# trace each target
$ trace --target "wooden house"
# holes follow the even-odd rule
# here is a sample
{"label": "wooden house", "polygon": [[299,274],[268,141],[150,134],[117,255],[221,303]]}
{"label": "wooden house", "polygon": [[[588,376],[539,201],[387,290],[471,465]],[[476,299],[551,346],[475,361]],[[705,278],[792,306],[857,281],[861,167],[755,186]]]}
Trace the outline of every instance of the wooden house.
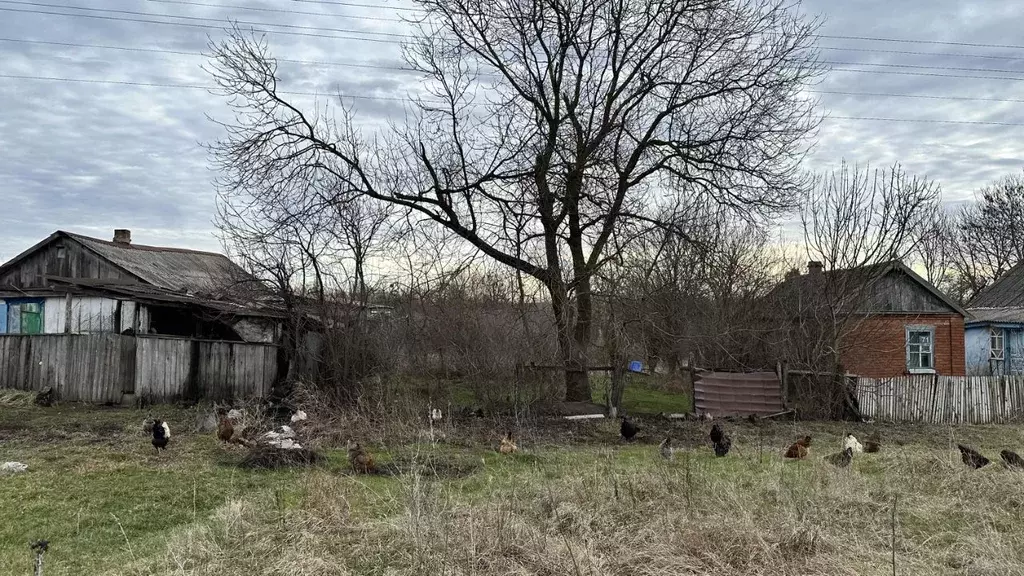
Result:
{"label": "wooden house", "polygon": [[794,366],[815,369],[817,359],[830,358],[849,373],[869,377],[889,377],[910,374],[965,375],[964,324],[966,311],[922,277],[900,262],[893,262],[853,269],[825,271],[819,262],[810,262],[806,274],[794,273],[771,292],[769,305],[776,323],[776,337],[780,356]]}
{"label": "wooden house", "polygon": [[284,314],[260,283],[223,255],[184,249],[133,244],[129,230],[116,230],[111,241],[58,231],[0,266],[0,387],[37,391],[51,386],[63,400],[112,403],[141,399],[155,402],[197,398],[226,399],[266,395],[282,377],[279,341]]}

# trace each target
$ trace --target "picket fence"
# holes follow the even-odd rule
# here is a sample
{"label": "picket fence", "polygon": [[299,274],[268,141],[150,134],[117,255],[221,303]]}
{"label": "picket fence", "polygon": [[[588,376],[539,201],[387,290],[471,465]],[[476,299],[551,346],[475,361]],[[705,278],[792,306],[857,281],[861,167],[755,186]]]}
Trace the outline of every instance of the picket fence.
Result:
{"label": "picket fence", "polygon": [[863,415],[876,420],[894,422],[913,422],[943,424],[969,423],[973,424],[998,423],[1024,419],[1024,376],[957,376],[915,375],[891,378],[857,378],[856,392],[860,410]]}

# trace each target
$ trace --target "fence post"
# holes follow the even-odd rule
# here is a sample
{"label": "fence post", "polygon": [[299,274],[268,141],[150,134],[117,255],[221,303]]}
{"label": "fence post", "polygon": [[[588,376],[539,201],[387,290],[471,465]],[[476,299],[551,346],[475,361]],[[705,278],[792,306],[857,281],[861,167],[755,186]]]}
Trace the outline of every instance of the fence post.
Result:
{"label": "fence post", "polygon": [[786,363],[783,361],[777,361],[777,375],[780,381],[780,390],[783,409],[788,411],[790,407],[788,395],[789,390],[788,381],[788,372]]}

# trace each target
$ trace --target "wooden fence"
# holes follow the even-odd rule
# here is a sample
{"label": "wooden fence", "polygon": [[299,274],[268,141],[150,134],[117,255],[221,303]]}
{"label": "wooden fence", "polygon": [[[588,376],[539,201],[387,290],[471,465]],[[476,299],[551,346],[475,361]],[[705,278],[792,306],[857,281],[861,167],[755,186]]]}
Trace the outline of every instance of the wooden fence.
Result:
{"label": "wooden fence", "polygon": [[995,376],[959,377],[925,375],[893,378],[857,378],[857,397],[861,414],[877,420],[897,422],[949,423],[972,423],[979,424],[1024,419],[1024,376]]}
{"label": "wooden fence", "polygon": [[154,402],[167,402],[187,397],[219,400],[265,396],[269,392],[277,376],[277,347],[264,344],[213,341],[147,336],[124,336],[113,334],[44,334],[40,335],[0,335],[0,387],[36,391],[51,385],[62,400],[98,403],[120,402],[126,393]]}

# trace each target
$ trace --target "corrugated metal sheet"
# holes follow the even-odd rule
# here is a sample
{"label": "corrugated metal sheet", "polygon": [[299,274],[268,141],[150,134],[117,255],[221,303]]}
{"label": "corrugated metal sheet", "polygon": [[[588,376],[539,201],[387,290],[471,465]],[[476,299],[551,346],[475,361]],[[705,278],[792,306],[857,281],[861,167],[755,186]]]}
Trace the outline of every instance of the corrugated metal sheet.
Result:
{"label": "corrugated metal sheet", "polygon": [[210,293],[220,291],[249,276],[243,270],[224,255],[206,252],[130,244],[119,244],[79,235],[68,233],[70,237],[110,261],[151,284],[169,290],[193,293]]}
{"label": "corrugated metal sheet", "polygon": [[752,414],[763,415],[773,414],[784,411],[779,377],[773,372],[738,373],[716,372],[701,372],[694,383],[695,405],[697,411],[710,413],[714,416],[733,415],[748,415]]}

